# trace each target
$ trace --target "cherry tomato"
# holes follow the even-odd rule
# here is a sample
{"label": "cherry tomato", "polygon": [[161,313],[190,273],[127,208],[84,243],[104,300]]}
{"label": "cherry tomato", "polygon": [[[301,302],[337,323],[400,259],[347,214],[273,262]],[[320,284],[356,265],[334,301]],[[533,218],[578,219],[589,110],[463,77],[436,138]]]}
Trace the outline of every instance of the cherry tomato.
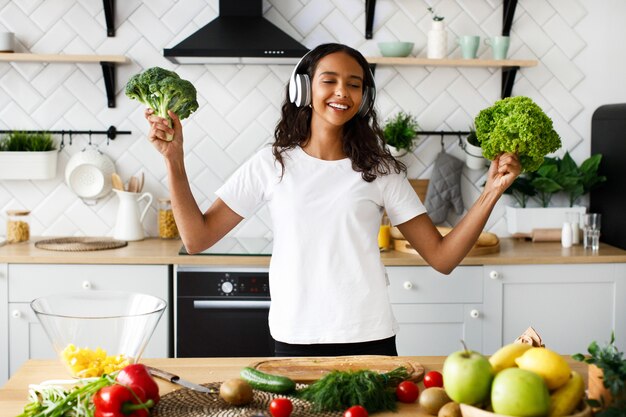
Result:
{"label": "cherry tomato", "polygon": [[442,387],[444,386],[443,377],[441,373],[437,371],[429,371],[424,377],[423,383],[426,388],[435,387]]}
{"label": "cherry tomato", "polygon": [[356,405],[347,409],[344,414],[344,417],[368,417],[368,413],[366,409],[362,406],[358,405]]}
{"label": "cherry tomato", "polygon": [[291,401],[287,398],[276,398],[271,401],[269,408],[270,412],[273,417],[288,417],[291,413],[293,409],[293,405]]}
{"label": "cherry tomato", "polygon": [[416,401],[419,395],[419,388],[414,382],[410,381],[402,381],[396,388],[396,396],[399,401],[405,403],[412,403]]}

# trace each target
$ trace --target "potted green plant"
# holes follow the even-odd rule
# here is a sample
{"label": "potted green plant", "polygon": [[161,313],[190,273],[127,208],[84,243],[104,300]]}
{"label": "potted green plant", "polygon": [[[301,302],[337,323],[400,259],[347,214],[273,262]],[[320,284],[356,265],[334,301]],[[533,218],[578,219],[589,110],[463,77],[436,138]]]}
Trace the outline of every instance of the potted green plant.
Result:
{"label": "potted green plant", "polygon": [[626,417],[626,360],[615,344],[614,332],[612,332],[610,342],[601,347],[595,340],[588,346],[588,355],[578,354],[572,355],[573,359],[589,364],[588,375],[588,402],[591,407],[596,409],[595,416],[600,417]]}
{"label": "potted green plant", "polygon": [[419,127],[419,125],[415,117],[409,113],[405,112],[400,112],[387,121],[383,127],[383,132],[385,141],[393,156],[402,156],[411,151],[412,151]]}
{"label": "potted green plant", "polygon": [[[517,178],[505,193],[510,195],[518,202],[519,207],[506,206],[509,233],[530,233],[533,228],[558,228],[565,219],[566,213],[573,212],[581,214],[585,213],[585,207],[576,205],[578,199],[605,181],[606,177],[598,174],[602,154],[596,154],[583,161],[579,167],[568,152],[562,158],[554,157],[544,157],[543,162],[536,171],[525,172]],[[558,193],[567,195],[569,205],[565,207],[552,207],[552,197]],[[539,207],[528,207],[528,203],[532,197],[538,202]]]}
{"label": "potted green plant", "polygon": [[486,160],[483,156],[479,141],[478,141],[475,129],[470,127],[470,133],[466,136],[464,146],[464,150],[466,154],[466,166],[471,169],[477,170],[485,167]]}
{"label": "potted green plant", "polygon": [[0,179],[8,180],[21,179],[50,179],[55,177],[56,173],[58,154],[56,147],[50,133],[46,132],[34,132],[12,131],[0,138]]}

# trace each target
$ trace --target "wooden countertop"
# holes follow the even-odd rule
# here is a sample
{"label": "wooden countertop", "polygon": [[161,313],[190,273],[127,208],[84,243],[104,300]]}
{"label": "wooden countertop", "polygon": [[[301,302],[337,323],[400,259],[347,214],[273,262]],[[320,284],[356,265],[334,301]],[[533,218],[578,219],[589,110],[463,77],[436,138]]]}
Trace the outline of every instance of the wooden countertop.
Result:
{"label": "wooden countertop", "polygon": [[[34,238],[30,241],[14,244],[6,244],[0,248],[0,263],[67,264],[167,264],[190,265],[231,265],[264,266],[269,265],[270,256],[194,256],[178,254],[182,244],[180,240],[165,240],[152,238],[137,242],[129,242],[126,247],[116,249],[81,252],[61,252],[34,248],[34,242],[43,238]],[[500,239],[500,253],[467,257],[462,261],[461,265],[508,264],[564,264],[587,263],[626,263],[626,251],[601,243],[599,251],[593,252],[584,249],[579,245],[565,249],[557,242],[532,242],[509,238]],[[417,255],[392,251],[381,254],[385,266],[411,266],[427,265],[425,261]]]}
{"label": "wooden countertop", "polygon": [[[232,378],[238,377],[240,369],[263,358],[178,358],[176,359],[146,359],[141,362],[178,374],[182,378],[198,383],[219,382]],[[57,379],[67,379],[68,375],[59,361],[41,360],[30,360],[20,368],[0,390],[0,417],[12,417],[18,415],[26,404],[28,396],[28,384],[39,383],[46,380]],[[404,416],[421,417],[433,417],[420,411],[418,404],[405,404],[399,403],[398,413],[387,412],[381,413],[376,413],[376,416],[387,417],[400,417]],[[431,370],[441,370],[445,357],[425,357],[407,357],[407,359],[421,363],[427,372]],[[571,368],[582,374],[586,381],[587,365],[573,360],[567,355],[566,358]],[[173,384],[159,380],[160,396],[180,388]],[[420,383],[420,389],[425,388]]]}

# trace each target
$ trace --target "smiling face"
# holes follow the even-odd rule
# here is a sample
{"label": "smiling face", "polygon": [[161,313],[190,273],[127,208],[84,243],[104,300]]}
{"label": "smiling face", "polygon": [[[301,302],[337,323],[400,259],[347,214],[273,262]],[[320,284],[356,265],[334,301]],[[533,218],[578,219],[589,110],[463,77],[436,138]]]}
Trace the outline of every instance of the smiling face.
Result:
{"label": "smiling face", "polygon": [[336,52],[325,56],[319,60],[312,81],[312,105],[313,109],[312,122],[331,125],[337,127],[341,127],[356,115],[361,104],[363,96],[363,84],[364,74],[363,69],[355,59],[343,52]]}

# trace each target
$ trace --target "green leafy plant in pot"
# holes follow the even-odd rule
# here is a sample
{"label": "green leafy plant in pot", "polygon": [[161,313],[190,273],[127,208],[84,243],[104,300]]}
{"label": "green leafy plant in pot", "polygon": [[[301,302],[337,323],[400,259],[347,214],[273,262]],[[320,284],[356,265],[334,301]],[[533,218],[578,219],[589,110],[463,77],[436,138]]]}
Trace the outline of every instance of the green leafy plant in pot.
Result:
{"label": "green leafy plant in pot", "polygon": [[[589,400],[587,400],[590,406],[601,410],[594,414],[598,417],[626,417],[626,360],[615,344],[615,339],[614,332],[612,332],[610,342],[600,347],[595,340],[588,346],[588,355],[584,355],[580,353],[571,356],[574,359],[589,364]],[[596,373],[600,381],[596,380]]]}
{"label": "green leafy plant in pot", "polygon": [[[398,157],[399,156],[408,152],[412,151],[419,127],[419,125],[415,117],[409,113],[405,112],[400,112],[387,121],[383,127],[383,133],[385,141],[388,146],[396,149]],[[395,152],[391,149],[392,154]]]}
{"label": "green leafy plant in pot", "polygon": [[46,152],[56,149],[50,133],[46,132],[34,132],[12,131],[0,140],[0,151],[7,152]]}

